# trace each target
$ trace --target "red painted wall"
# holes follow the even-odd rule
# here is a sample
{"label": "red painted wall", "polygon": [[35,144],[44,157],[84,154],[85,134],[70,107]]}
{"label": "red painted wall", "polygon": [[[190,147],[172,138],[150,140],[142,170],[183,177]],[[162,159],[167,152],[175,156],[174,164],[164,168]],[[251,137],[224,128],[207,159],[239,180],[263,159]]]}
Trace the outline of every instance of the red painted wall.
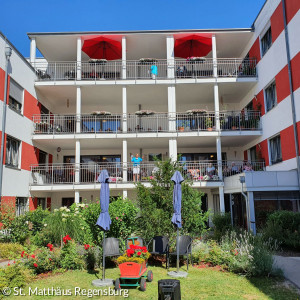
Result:
{"label": "red painted wall", "polygon": [[40,114],[41,110],[41,105],[36,98],[32,96],[29,92],[25,90],[24,93],[24,108],[23,112],[24,116],[32,120],[32,116],[35,114]]}
{"label": "red painted wall", "polygon": [[47,199],[47,209],[51,210],[51,199],[49,196]]}
{"label": "red painted wall", "polygon": [[286,12],[287,22],[288,24],[291,20],[293,18],[300,8],[300,1],[298,0],[285,0],[286,8]]}
{"label": "red painted wall", "polygon": [[300,86],[300,52],[297,52],[299,53],[292,58],[291,63],[292,79],[293,83],[293,91],[297,90]]}
{"label": "red painted wall", "polygon": [[37,151],[37,148],[24,142],[22,142],[22,154],[21,165],[21,169],[28,170],[30,170],[30,165],[34,164],[38,164],[38,159],[39,151]]}
{"label": "red painted wall", "polygon": [[253,99],[253,106],[254,110],[258,110],[259,105],[260,107],[261,115],[262,117],[265,113],[264,98],[264,92],[263,90],[259,92],[256,96],[257,97]]}
{"label": "red painted wall", "polygon": [[270,22],[271,20],[271,22],[272,42],[274,43],[277,38],[281,33],[284,29],[283,13],[283,9],[282,4],[281,2],[276,9],[271,17]]}
{"label": "red painted wall", "polygon": [[36,209],[37,207],[37,198],[35,197],[36,198],[29,197],[29,210],[31,211]]}
{"label": "red painted wall", "polygon": [[290,95],[289,79],[288,70],[288,66],[285,66],[275,77],[276,86],[277,100],[278,103],[285,99],[286,97]]}
{"label": "red painted wall", "polygon": [[293,126],[291,126],[285,129],[280,132],[281,143],[282,157],[283,161],[288,160],[292,158],[296,157],[295,150],[295,144],[294,137]]}
{"label": "red painted wall", "polygon": [[48,161],[49,165],[53,163],[53,155],[51,154],[49,154]]}
{"label": "red painted wall", "polygon": [[261,58],[260,55],[260,51],[259,38],[256,39],[256,40],[249,51],[249,57],[252,58],[256,58],[258,64],[258,62],[259,62]]}
{"label": "red painted wall", "polygon": [[261,142],[257,145],[256,146],[256,150],[258,154],[260,151],[262,159],[265,161],[265,165],[268,166],[269,164],[268,147],[268,142],[269,141],[265,140]]}
{"label": "red painted wall", "polygon": [[248,160],[248,153],[246,149],[244,152],[244,160]]}
{"label": "red painted wall", "polygon": [[5,72],[1,67],[0,69],[0,100],[3,101],[4,97],[4,88],[5,76]]}

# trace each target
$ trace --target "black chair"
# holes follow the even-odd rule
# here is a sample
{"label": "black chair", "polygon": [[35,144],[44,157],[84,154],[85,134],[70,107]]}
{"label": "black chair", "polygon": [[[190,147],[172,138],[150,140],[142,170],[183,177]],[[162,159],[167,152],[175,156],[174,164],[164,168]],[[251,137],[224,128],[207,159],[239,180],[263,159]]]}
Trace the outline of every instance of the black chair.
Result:
{"label": "black chair", "polygon": [[126,245],[126,249],[129,249],[130,241],[133,245],[137,245],[142,247],[144,246],[144,242],[142,238],[140,237],[129,237],[131,238],[127,238]]}
{"label": "black chair", "polygon": [[[192,239],[190,236],[184,235],[183,236],[179,236],[178,242],[179,248],[179,255],[182,256],[186,256],[187,258],[187,269],[188,271],[189,261],[189,254],[190,256],[191,265],[193,263],[192,260]],[[169,253],[169,257],[171,254],[172,256],[177,255],[177,247],[175,251],[176,252]],[[169,263],[168,261],[168,265],[169,267]]]}
{"label": "black chair", "polygon": [[113,238],[106,238],[105,241],[105,245],[104,249],[105,257],[110,257],[123,255],[122,254],[120,251],[120,244],[119,239],[115,238],[111,237]]}
{"label": "black chair", "polygon": [[[169,248],[169,238],[166,236],[157,236],[150,240],[147,247],[149,249],[148,251],[153,255],[166,255],[166,268],[168,268],[168,264]],[[152,248],[151,245],[150,245],[152,242]]]}

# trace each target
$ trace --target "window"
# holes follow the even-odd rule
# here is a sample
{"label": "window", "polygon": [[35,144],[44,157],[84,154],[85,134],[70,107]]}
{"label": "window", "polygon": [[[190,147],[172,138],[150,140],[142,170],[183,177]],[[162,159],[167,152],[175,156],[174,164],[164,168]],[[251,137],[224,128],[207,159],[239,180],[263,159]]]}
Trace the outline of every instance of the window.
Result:
{"label": "window", "polygon": [[12,79],[10,79],[9,98],[9,107],[14,110],[20,113],[22,113],[23,94],[23,88],[19,85]]}
{"label": "window", "polygon": [[277,101],[276,90],[276,86],[275,82],[272,82],[265,90],[265,95],[266,109],[267,113],[269,111],[276,105]]}
{"label": "window", "polygon": [[40,206],[44,211],[46,208],[46,198],[37,198],[37,204],[38,208]]}
{"label": "window", "polygon": [[281,143],[280,136],[280,135],[277,136],[269,140],[270,158],[271,164],[275,164],[282,161]]}
{"label": "window", "polygon": [[257,159],[256,146],[252,147],[249,149],[250,158],[251,162],[255,162]]}
{"label": "window", "polygon": [[27,198],[23,197],[17,197],[16,200],[16,216],[24,215],[28,210],[28,203]]}
{"label": "window", "polygon": [[151,153],[149,153],[148,157],[149,155],[149,161],[153,161],[160,160],[161,162],[162,158],[162,154],[160,153],[155,153],[157,154]]}
{"label": "window", "polygon": [[43,165],[46,164],[47,157],[47,153],[44,153],[46,152],[40,150],[39,152],[39,156],[38,163],[39,165]]}
{"label": "window", "polygon": [[6,147],[6,156],[5,165],[13,167],[18,168],[19,164],[19,155],[20,141],[17,140],[9,136],[7,136]]}
{"label": "window", "polygon": [[272,44],[272,39],[271,26],[266,32],[261,39],[261,53],[263,57],[265,54],[271,46]]}
{"label": "window", "polygon": [[220,201],[219,196],[218,194],[214,194],[213,197],[213,206],[214,214],[216,214],[220,213]]}

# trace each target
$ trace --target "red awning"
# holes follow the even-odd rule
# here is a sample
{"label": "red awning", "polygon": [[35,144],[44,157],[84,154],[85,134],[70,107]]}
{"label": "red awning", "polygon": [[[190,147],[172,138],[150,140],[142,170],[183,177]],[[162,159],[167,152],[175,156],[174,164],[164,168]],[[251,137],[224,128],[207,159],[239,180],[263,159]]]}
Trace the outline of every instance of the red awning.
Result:
{"label": "red awning", "polygon": [[105,36],[97,36],[92,38],[88,37],[84,37],[82,38],[84,42],[82,47],[82,51],[86,53],[90,58],[95,59],[101,59],[112,60],[121,59],[122,57],[122,46],[120,42],[119,41],[108,38]]}
{"label": "red awning", "polygon": [[176,38],[174,48],[174,53],[175,57],[187,58],[190,57],[203,57],[210,53],[212,49],[212,41],[211,36],[206,36],[195,34],[191,35],[189,35],[184,37]]}

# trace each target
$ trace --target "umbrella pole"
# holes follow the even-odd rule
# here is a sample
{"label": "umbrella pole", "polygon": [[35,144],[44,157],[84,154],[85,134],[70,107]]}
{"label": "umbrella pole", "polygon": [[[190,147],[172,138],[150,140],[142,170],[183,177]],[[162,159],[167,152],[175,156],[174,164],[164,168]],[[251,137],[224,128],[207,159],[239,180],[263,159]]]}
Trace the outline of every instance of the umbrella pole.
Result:
{"label": "umbrella pole", "polygon": [[176,243],[177,257],[177,264],[176,262],[177,266],[177,272],[179,272],[179,229],[177,225],[177,238]]}
{"label": "umbrella pole", "polygon": [[103,269],[102,280],[106,279],[105,278],[105,252],[104,254],[105,246],[105,232],[104,230],[103,243]]}

